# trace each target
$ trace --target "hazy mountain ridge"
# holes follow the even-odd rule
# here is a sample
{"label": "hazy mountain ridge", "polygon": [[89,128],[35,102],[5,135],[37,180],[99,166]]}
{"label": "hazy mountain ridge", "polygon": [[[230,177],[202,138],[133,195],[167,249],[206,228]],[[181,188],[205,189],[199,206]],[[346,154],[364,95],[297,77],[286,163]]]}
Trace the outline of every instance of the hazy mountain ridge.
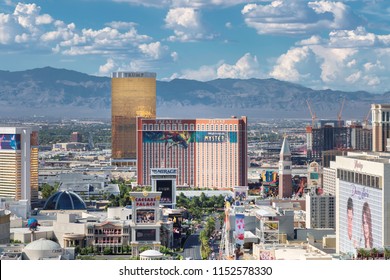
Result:
{"label": "hazy mountain ridge", "polygon": [[[176,79],[168,82],[157,80],[157,115],[163,117],[228,117],[232,115],[246,115],[252,118],[310,118],[310,114],[305,100],[310,98],[313,110],[319,118],[336,118],[341,104],[342,97],[346,98],[343,114],[344,117],[362,119],[367,113],[372,103],[389,103],[390,92],[380,95],[362,91],[356,92],[348,92],[328,90],[314,90],[297,84],[270,79],[249,79],[245,80],[235,79],[220,79],[204,82],[181,79]],[[47,67],[30,70],[13,72],[0,70],[0,116],[8,116],[36,114],[57,117],[90,117],[109,118],[111,109],[111,79],[107,77],[97,77],[70,70]]]}

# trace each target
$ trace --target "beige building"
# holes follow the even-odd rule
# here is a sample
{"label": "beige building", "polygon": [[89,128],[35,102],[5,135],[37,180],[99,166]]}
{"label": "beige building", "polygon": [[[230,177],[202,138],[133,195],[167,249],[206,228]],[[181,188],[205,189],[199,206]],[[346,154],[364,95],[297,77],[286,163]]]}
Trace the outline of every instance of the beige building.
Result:
{"label": "beige building", "polygon": [[112,75],[112,164],[120,166],[132,165],[136,165],[136,117],[156,118],[156,73],[138,72],[114,72]]}
{"label": "beige building", "polygon": [[390,138],[390,104],[371,104],[372,118],[372,151],[377,152],[381,152],[386,151],[387,139]]}
{"label": "beige building", "polygon": [[0,127],[0,197],[11,198],[15,200],[28,200],[29,205],[38,199],[38,133],[36,129],[29,127]]}

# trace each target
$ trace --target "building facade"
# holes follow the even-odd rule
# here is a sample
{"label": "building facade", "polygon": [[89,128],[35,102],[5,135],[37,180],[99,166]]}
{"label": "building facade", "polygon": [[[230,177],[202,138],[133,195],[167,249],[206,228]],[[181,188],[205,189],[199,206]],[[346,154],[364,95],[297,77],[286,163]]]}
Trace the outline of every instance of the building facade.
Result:
{"label": "building facade", "polygon": [[135,165],[136,153],[136,117],[156,118],[156,74],[145,72],[114,72],[112,75],[112,164],[117,165]]}
{"label": "building facade", "polygon": [[335,228],[335,196],[329,195],[319,195],[308,193],[306,197],[306,228]]}
{"label": "building facade", "polygon": [[229,119],[154,119],[138,118],[137,127],[137,176],[139,185],[151,185],[151,168],[177,168],[177,186],[217,188],[228,188],[247,185],[247,117],[237,118],[233,117]]}
{"label": "building facade", "polygon": [[15,200],[28,200],[29,204],[38,200],[38,132],[35,128],[27,127],[0,127],[0,197],[11,198]]}
{"label": "building facade", "polygon": [[337,238],[336,251],[344,254],[355,255],[359,248],[370,249],[374,248],[379,249],[390,246],[390,221],[389,217],[390,209],[390,156],[386,153],[360,152],[349,152],[347,156],[337,156],[334,166],[337,175],[336,182],[336,194],[337,198],[336,207],[336,232]]}
{"label": "building facade", "polygon": [[371,104],[372,120],[372,151],[379,152],[386,151],[387,139],[390,138],[390,104]]}

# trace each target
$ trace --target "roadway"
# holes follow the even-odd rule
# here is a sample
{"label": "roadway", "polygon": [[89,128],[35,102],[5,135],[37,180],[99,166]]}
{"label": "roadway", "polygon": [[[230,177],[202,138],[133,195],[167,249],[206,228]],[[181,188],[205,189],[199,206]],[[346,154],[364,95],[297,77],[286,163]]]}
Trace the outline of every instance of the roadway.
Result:
{"label": "roadway", "polygon": [[190,258],[194,260],[201,260],[200,246],[200,242],[199,237],[200,230],[198,229],[196,232],[188,237],[184,245],[183,256],[184,259]]}

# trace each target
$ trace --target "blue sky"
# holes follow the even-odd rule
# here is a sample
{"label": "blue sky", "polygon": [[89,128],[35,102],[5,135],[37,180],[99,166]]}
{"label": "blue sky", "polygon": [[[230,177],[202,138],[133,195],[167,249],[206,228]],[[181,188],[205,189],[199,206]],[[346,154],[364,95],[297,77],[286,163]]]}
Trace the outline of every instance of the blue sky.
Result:
{"label": "blue sky", "polygon": [[351,91],[362,90],[379,93],[390,91],[390,0],[350,0],[336,1],[278,0],[272,1],[222,0],[39,0],[28,2],[19,2],[11,0],[2,0],[0,6],[0,69],[14,71],[49,66],[74,70],[94,75],[109,76],[114,71],[156,71],[158,80],[169,80],[175,78],[185,78],[205,81],[220,78],[273,78],[296,83],[316,89],[328,88]]}

